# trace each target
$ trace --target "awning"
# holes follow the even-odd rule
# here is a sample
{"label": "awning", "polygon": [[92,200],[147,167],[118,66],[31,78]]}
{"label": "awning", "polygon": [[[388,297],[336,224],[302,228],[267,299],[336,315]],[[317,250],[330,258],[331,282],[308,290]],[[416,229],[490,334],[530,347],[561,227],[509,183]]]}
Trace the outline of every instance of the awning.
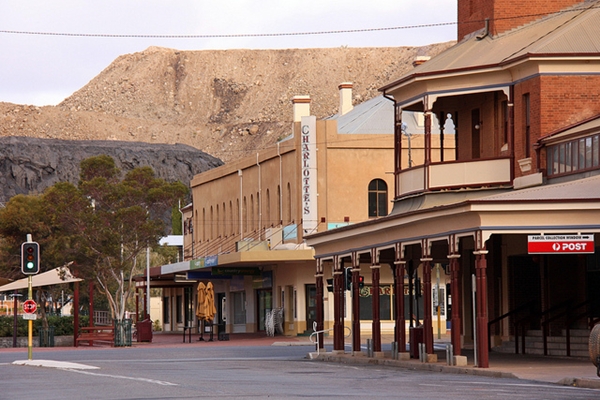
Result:
{"label": "awning", "polygon": [[[49,271],[32,276],[32,287],[38,287],[82,281],[83,279],[74,277],[70,270],[66,267],[60,267]],[[28,278],[23,278],[8,284],[0,286],[0,292],[22,289],[28,288]]]}

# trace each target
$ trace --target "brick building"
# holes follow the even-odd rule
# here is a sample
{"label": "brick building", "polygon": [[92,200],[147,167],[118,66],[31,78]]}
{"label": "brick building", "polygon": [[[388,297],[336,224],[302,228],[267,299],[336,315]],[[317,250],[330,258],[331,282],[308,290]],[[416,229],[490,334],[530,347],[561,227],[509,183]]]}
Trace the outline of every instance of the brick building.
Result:
{"label": "brick building", "polygon": [[[334,279],[334,350],[344,351],[344,324],[353,330],[353,351],[360,351],[360,298],[366,291],[372,298],[372,339],[375,353],[381,351],[380,297],[387,295],[380,287],[382,276],[393,276],[393,293],[389,312],[394,316],[396,340],[402,353],[406,341],[415,342],[421,331],[427,354],[433,356],[433,333],[441,328],[436,316],[442,306],[449,319],[455,354],[461,355],[461,349],[475,347],[480,368],[489,366],[489,351],[536,352],[526,332],[541,337],[539,352],[550,355],[582,355],[588,349],[577,349],[571,333],[578,332],[586,339],[590,328],[600,317],[597,295],[600,285],[600,266],[596,233],[600,231],[600,68],[600,2],[571,0],[518,2],[510,0],[458,0],[458,44],[380,89],[386,97],[395,99],[396,114],[393,211],[386,217],[308,236],[305,240],[315,250],[318,328],[327,327],[322,315],[324,280]],[[425,113],[424,156],[422,163],[406,169],[400,127],[405,110]],[[455,127],[455,157],[436,159],[437,149],[431,144],[434,125],[434,117]],[[343,275],[349,266],[353,275],[351,318],[343,318]],[[423,318],[414,315],[421,293]],[[356,282],[359,276],[365,276],[365,288],[360,289]],[[477,293],[473,308],[470,294]],[[561,343],[554,349],[548,343]]]}

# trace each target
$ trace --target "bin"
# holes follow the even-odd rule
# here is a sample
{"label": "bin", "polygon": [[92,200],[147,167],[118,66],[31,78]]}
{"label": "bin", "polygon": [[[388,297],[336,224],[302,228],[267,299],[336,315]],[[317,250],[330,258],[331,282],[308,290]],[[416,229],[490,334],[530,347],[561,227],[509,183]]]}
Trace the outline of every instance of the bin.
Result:
{"label": "bin", "polygon": [[226,332],[226,323],[224,322],[222,322],[217,325],[218,329],[218,340],[221,341],[227,341],[229,340],[229,336]]}
{"label": "bin", "polygon": [[53,347],[55,346],[54,337],[54,326],[49,326],[48,329],[39,328],[39,347]]}
{"label": "bin", "polygon": [[424,329],[423,325],[416,327],[410,327],[409,330],[410,357],[417,359],[419,358],[419,344],[424,342]]}
{"label": "bin", "polygon": [[132,319],[127,319],[120,320],[114,319],[114,347],[127,347],[131,346],[132,342],[132,329],[131,331],[132,323]]}
{"label": "bin", "polygon": [[152,342],[152,321],[149,319],[145,319],[136,323],[137,335],[137,342]]}

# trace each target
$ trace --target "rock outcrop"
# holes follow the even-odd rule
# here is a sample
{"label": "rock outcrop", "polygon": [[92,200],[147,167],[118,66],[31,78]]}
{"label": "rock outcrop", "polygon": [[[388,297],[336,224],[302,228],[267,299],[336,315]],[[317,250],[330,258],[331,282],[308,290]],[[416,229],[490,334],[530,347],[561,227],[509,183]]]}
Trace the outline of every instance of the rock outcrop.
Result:
{"label": "rock outcrop", "polygon": [[149,166],[153,168],[157,177],[170,181],[180,181],[188,186],[194,175],[220,165],[222,161],[191,146],[180,144],[152,144],[140,142],[103,141],[95,140],[77,141],[21,137],[0,137],[0,202],[5,202],[17,194],[41,193],[45,189],[60,181],[66,181],[77,184],[79,177],[79,166],[81,161],[89,157],[105,154],[113,158],[117,166],[124,172],[140,166]]}

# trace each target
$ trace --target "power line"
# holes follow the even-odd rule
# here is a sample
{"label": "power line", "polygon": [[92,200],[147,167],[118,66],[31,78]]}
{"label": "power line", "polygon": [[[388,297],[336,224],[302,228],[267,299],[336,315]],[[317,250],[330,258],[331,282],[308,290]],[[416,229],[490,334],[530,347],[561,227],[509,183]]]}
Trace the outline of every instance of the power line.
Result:
{"label": "power line", "polygon": [[[445,26],[458,25],[458,22],[441,22],[435,23],[388,27],[355,29],[319,31],[297,32],[265,33],[216,34],[123,34],[89,33],[53,32],[35,31],[0,30],[0,34],[30,35],[39,36],[85,37],[100,38],[139,38],[144,39],[148,38],[169,39],[203,39],[226,38],[270,37],[301,36],[312,36],[356,33],[375,32],[401,30],[429,28]],[[541,17],[549,14],[542,12],[490,19],[490,21],[511,20],[515,20],[524,18]],[[582,6],[560,11],[555,14],[559,14],[582,11],[582,10],[600,8],[599,5],[587,5]],[[470,20],[463,23],[482,23],[486,20]]]}
{"label": "power line", "polygon": [[373,28],[323,31],[299,32],[267,33],[227,34],[195,34],[187,35],[175,34],[171,35],[165,34],[115,34],[93,33],[44,32],[42,31],[26,31],[0,30],[0,33],[9,34],[25,35],[48,36],[79,37],[114,38],[148,38],[171,39],[201,39],[224,38],[268,37],[303,36],[340,34],[400,30],[426,28],[443,26],[456,25],[456,22],[443,22],[439,23],[401,26],[391,27]]}

